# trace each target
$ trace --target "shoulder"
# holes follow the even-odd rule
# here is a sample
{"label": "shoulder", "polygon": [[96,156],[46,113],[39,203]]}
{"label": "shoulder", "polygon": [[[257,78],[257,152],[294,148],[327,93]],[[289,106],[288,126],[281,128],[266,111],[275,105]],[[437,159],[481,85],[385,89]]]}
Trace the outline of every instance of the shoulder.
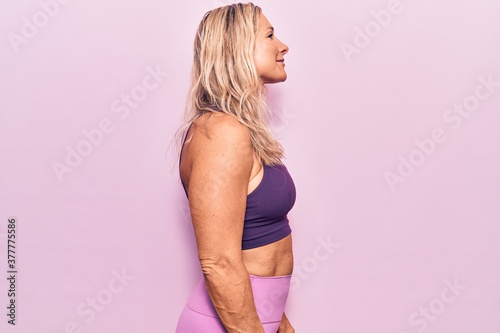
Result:
{"label": "shoulder", "polygon": [[245,168],[252,168],[254,159],[254,151],[249,130],[245,125],[241,124],[236,117],[223,113],[216,112],[204,114],[193,121],[193,125],[189,132],[189,137],[190,141],[187,147],[183,160],[190,169],[195,166],[207,170],[213,170],[217,168],[231,166],[240,165]]}
{"label": "shoulder", "polygon": [[195,182],[208,183],[216,182],[221,179],[228,181],[227,186],[231,186],[229,180],[246,188],[253,167],[254,153],[249,130],[246,126],[240,123],[234,116],[220,113],[221,114],[204,115],[195,120],[195,129],[190,149],[190,154],[191,175]]}
{"label": "shoulder", "polygon": [[237,118],[231,115],[220,112],[215,112],[203,115],[198,118],[195,123],[198,132],[210,140],[224,139],[250,140],[250,132],[246,126],[239,122]]}
{"label": "shoulder", "polygon": [[202,115],[195,122],[195,132],[193,135],[193,143],[201,149],[217,150],[220,153],[224,153],[237,152],[241,153],[252,149],[251,137],[249,129],[244,125],[238,121],[237,117],[223,113],[214,113]]}

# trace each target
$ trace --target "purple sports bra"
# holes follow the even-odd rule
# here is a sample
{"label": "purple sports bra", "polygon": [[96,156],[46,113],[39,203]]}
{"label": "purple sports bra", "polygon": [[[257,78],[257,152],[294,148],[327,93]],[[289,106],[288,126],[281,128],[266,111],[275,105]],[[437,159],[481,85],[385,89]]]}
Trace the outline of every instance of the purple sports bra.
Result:
{"label": "purple sports bra", "polygon": [[[285,165],[270,166],[263,163],[264,172],[262,180],[258,185],[247,197],[242,243],[243,250],[259,247],[275,242],[289,235],[291,231],[287,214],[292,208],[295,202],[296,196],[296,192],[294,183]],[[187,191],[181,179],[184,190],[187,197]],[[184,140],[186,140],[187,132]]]}
{"label": "purple sports bra", "polygon": [[262,179],[258,186],[247,196],[247,200],[242,241],[242,249],[248,249],[257,247],[272,243],[285,237],[291,233],[287,214],[292,208],[295,202],[296,194],[294,183],[286,167],[283,165],[270,166],[263,164],[264,170],[264,174]]}

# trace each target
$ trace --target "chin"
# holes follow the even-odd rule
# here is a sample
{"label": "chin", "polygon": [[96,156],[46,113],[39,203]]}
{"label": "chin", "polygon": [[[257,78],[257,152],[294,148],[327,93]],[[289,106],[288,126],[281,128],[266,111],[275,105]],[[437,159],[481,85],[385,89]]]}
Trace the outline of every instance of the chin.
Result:
{"label": "chin", "polygon": [[286,81],[287,77],[287,75],[282,76],[273,78],[268,78],[263,80],[263,83],[266,84],[273,84],[282,82]]}

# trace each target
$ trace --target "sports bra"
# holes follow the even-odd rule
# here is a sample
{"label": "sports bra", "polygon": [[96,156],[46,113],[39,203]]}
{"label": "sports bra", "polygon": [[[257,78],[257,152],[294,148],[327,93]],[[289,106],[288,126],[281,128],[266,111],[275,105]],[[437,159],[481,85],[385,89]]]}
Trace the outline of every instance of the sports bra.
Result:
{"label": "sports bra", "polygon": [[[242,240],[242,250],[254,248],[266,245],[277,241],[289,235],[291,231],[287,215],[294,205],[296,198],[296,191],[294,183],[285,165],[280,165],[270,166],[263,163],[263,176],[260,183],[252,192],[247,195],[246,207]],[[186,187],[180,179],[187,197],[188,196]],[[184,139],[183,146],[189,132],[189,128]],[[179,162],[182,156],[182,151]]]}

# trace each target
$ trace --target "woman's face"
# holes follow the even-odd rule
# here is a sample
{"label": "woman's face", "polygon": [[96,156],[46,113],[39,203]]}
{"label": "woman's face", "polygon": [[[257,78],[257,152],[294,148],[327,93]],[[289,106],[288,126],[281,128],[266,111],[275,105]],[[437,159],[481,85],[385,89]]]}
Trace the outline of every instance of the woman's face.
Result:
{"label": "woman's face", "polygon": [[257,71],[259,75],[264,83],[274,83],[286,81],[287,75],[285,71],[284,56],[288,51],[288,47],[280,41],[274,35],[274,30],[264,14],[260,13],[260,23],[255,44],[255,60]]}

